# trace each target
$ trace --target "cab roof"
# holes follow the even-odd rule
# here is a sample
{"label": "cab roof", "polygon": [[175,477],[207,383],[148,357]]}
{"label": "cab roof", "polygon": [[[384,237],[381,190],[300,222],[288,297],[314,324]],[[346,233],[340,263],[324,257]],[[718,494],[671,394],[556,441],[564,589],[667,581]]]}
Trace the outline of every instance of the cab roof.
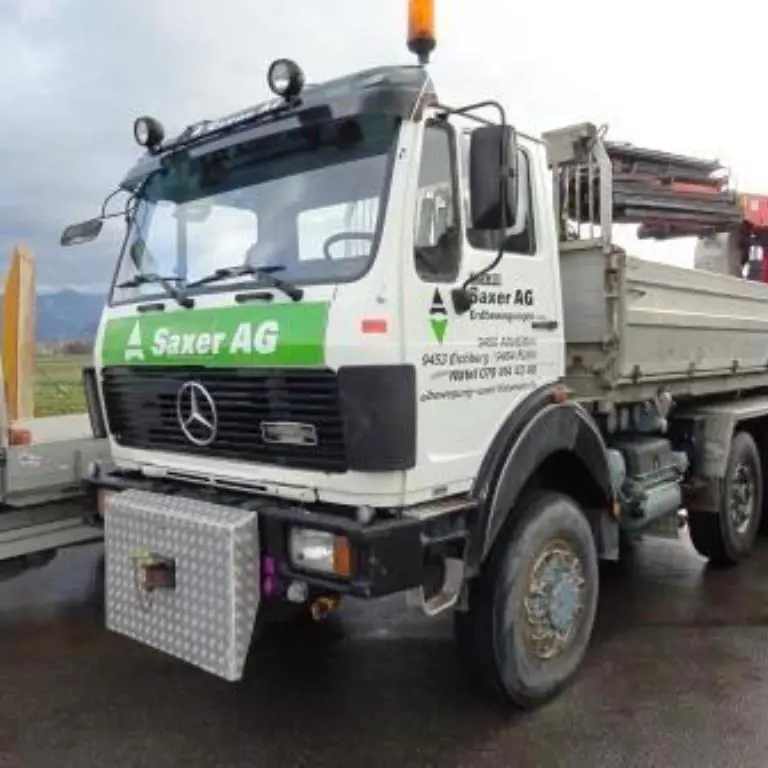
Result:
{"label": "cab roof", "polygon": [[122,187],[133,190],[148,174],[161,167],[167,159],[185,150],[193,154],[211,151],[252,139],[318,122],[369,112],[393,114],[405,119],[418,118],[423,107],[436,101],[436,96],[430,76],[423,67],[410,65],[371,68],[321,83],[306,86],[300,95],[291,101],[276,97],[223,117],[197,122],[189,126],[176,137],[166,141],[157,149],[142,156],[125,177]]}

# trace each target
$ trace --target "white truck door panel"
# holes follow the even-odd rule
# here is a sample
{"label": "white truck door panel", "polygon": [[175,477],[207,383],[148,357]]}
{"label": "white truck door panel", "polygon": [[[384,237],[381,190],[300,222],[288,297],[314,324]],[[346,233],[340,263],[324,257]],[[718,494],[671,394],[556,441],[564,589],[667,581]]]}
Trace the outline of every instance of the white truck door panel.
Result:
{"label": "white truck door panel", "polygon": [[[562,376],[563,356],[562,314],[557,275],[557,245],[551,237],[539,237],[537,222],[543,198],[535,181],[530,153],[522,151],[521,170],[531,178],[530,222],[525,232],[511,243],[497,266],[470,286],[473,302],[471,311],[458,315],[453,308],[452,290],[493,262],[498,250],[486,248],[480,237],[466,236],[467,218],[465,170],[458,188],[442,178],[442,197],[434,201],[435,178],[440,161],[449,166],[462,154],[466,165],[468,138],[459,134],[459,151],[448,159],[449,143],[456,149],[457,136],[449,127],[426,124],[414,228],[417,254],[421,244],[435,245],[443,235],[444,250],[437,252],[437,261],[425,267],[416,265],[417,255],[407,257],[416,263],[411,277],[406,270],[405,306],[406,354],[416,367],[419,407],[417,468],[409,474],[408,491],[413,494],[434,492],[453,481],[467,486],[475,475],[484,454],[505,418],[528,393]],[[459,239],[453,251],[448,243],[451,224],[460,217]],[[442,259],[442,274],[434,267]],[[458,192],[460,200],[450,199]]]}

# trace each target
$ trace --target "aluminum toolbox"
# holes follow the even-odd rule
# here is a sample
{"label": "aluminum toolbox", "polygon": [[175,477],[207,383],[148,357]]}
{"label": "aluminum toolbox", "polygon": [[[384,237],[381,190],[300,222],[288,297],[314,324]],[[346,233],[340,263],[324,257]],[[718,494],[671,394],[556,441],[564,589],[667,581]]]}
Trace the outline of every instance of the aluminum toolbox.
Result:
{"label": "aluminum toolbox", "polygon": [[[139,490],[129,490],[113,494],[105,508],[106,593],[106,624],[109,629],[190,663],[230,681],[239,680],[242,676],[260,599],[258,522],[254,512],[176,496],[167,496]],[[136,558],[147,552],[172,560],[175,566],[175,587],[146,591],[141,587]]]}

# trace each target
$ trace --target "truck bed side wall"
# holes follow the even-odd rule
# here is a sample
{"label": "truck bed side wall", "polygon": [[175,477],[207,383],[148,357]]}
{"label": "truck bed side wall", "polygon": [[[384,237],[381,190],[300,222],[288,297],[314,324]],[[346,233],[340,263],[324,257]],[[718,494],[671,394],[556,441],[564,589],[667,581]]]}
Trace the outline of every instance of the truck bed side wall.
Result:
{"label": "truck bed side wall", "polygon": [[651,262],[628,256],[618,249],[608,257],[598,244],[579,243],[576,247],[565,245],[561,252],[568,382],[580,397],[628,402],[646,399],[662,386],[678,397],[723,393],[733,390],[768,386],[768,350],[765,341],[768,330],[768,285],[722,275]]}

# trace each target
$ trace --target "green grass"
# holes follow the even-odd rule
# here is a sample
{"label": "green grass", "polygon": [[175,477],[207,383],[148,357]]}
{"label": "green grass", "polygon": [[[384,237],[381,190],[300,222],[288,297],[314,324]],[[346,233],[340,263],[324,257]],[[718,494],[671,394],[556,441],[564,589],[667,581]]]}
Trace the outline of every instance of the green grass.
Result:
{"label": "green grass", "polygon": [[35,382],[35,416],[47,416],[86,412],[84,391],[82,384],[82,368],[91,362],[92,358],[88,355],[63,355],[59,356],[42,356],[38,358]]}

